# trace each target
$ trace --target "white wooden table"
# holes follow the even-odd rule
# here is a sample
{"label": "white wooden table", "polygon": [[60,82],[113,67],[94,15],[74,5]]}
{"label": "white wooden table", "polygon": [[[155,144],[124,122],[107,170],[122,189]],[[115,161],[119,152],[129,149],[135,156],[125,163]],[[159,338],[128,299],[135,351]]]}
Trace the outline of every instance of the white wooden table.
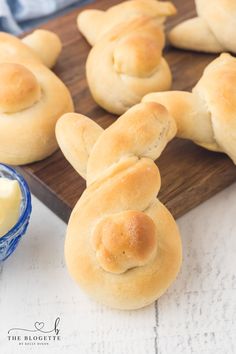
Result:
{"label": "white wooden table", "polygon": [[[182,270],[177,280],[169,290],[157,303],[139,311],[127,312],[111,310],[90,300],[68,276],[63,259],[63,247],[66,225],[36,199],[33,197],[33,213],[30,227],[27,234],[13,256],[0,267],[0,354],[44,353],[49,354],[186,354],[192,353],[203,354],[236,354],[236,184],[229,188],[178,220],[183,242],[184,256]],[[53,330],[56,318],[61,318],[55,329],[60,332],[52,332],[42,339],[41,334],[34,326],[45,331]],[[35,332],[27,332],[22,329],[35,330]]]}

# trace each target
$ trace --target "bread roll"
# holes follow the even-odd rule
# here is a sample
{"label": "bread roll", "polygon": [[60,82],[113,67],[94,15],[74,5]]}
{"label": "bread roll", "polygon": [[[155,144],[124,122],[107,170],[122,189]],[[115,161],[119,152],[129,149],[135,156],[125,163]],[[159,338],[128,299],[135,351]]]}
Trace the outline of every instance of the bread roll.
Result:
{"label": "bread roll", "polygon": [[168,65],[162,54],[165,40],[163,31],[159,24],[153,19],[149,17],[142,17],[117,26],[99,41],[92,49],[89,54],[86,65],[86,74],[89,87],[92,95],[96,103],[108,111],[119,115],[123,113],[135,104],[139,103],[144,95],[153,91],[162,91],[170,88],[172,81],[171,73]]}
{"label": "bread roll", "polygon": [[69,221],[65,244],[65,252],[66,264],[70,274],[88,294],[99,301],[111,307],[122,309],[136,309],[150,304],[163,294],[176,277],[180,268],[182,255],[180,238],[178,228],[171,214],[157,198],[160,187],[160,176],[159,171],[154,161],[161,153],[168,141],[172,139],[176,132],[176,126],[174,121],[163,106],[153,103],[135,105],[112,125],[104,131],[88,118],[77,114],[66,114],[57,122],[56,133],[59,144],[68,159],[87,180],[87,188],[73,210]]}
{"label": "bread roll", "polygon": [[[52,154],[58,147],[55,135],[55,124],[59,117],[64,113],[73,111],[73,103],[69,91],[59,78],[46,67],[42,62],[42,58],[38,57],[35,50],[31,49],[14,36],[4,33],[0,33],[0,143],[0,162],[15,165],[19,165],[26,164],[43,159]],[[48,63],[54,61],[56,57],[55,52],[49,58]]]}

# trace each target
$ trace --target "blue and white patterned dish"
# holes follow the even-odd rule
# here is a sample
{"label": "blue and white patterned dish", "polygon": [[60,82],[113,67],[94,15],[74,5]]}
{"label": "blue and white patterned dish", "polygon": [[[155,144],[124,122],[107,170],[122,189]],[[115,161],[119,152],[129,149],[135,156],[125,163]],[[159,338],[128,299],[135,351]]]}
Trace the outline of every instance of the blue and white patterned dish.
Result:
{"label": "blue and white patterned dish", "polygon": [[32,209],[31,200],[31,196],[29,188],[26,182],[22,176],[10,167],[2,164],[0,164],[0,178],[3,177],[10,179],[17,180],[19,183],[21,189],[22,197],[21,205],[20,216],[17,222],[13,227],[7,234],[0,238],[0,262],[5,260],[13,253],[17,246],[20,240],[25,233],[27,229]]}

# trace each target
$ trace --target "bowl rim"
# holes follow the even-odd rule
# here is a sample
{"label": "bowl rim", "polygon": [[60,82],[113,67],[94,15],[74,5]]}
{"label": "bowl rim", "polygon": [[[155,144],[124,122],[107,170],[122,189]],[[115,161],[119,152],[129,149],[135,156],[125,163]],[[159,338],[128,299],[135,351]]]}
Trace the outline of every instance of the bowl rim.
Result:
{"label": "bowl rim", "polygon": [[22,193],[22,198],[26,201],[25,206],[19,217],[18,221],[16,223],[5,235],[0,238],[0,242],[1,242],[8,239],[8,237],[9,237],[16,233],[24,223],[27,218],[30,214],[32,209],[31,200],[31,193],[28,185],[23,176],[19,173],[13,168],[7,165],[0,163],[0,172],[5,170],[7,172],[19,182]]}

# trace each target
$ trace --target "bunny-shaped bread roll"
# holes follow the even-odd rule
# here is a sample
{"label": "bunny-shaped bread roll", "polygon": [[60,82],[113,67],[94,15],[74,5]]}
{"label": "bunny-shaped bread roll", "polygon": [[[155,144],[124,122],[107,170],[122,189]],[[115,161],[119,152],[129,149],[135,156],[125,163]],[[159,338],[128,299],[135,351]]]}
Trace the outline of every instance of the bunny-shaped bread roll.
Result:
{"label": "bunny-shaped bread roll", "polygon": [[89,54],[86,65],[86,72],[88,84],[92,95],[95,101],[102,107],[108,111],[120,115],[137,103],[139,103],[144,95],[153,91],[162,91],[170,88],[172,79],[170,70],[168,64],[162,56],[162,52],[164,45],[164,34],[162,29],[155,19],[148,17],[142,17],[122,24],[117,26],[100,40],[92,49]]}
{"label": "bunny-shaped bread roll", "polygon": [[236,58],[224,53],[219,57],[207,66],[202,77],[192,91],[193,93],[177,91],[149,94],[143,98],[143,102],[157,102],[164,105],[175,119],[177,126],[177,136],[192,140],[197,144],[214,151],[224,152],[236,163],[236,63]]}
{"label": "bunny-shaped bread roll", "polygon": [[171,30],[168,36],[172,45],[180,48],[206,52],[218,53],[219,52],[228,51],[236,53],[236,43],[235,39],[236,27],[236,0],[195,0],[198,17],[187,20],[179,24]]}
{"label": "bunny-shaped bread roll", "polygon": [[152,91],[162,91],[170,88],[172,80],[171,73],[168,64],[162,56],[162,52],[165,42],[163,27],[166,17],[176,14],[176,10],[172,3],[153,0],[129,0],[110,8],[106,11],[94,10],[86,10],[80,13],[78,17],[78,27],[90,44],[94,46],[89,55],[86,65],[86,72],[88,84],[92,95],[97,104],[112,113],[120,115],[135,104],[139,103],[143,96]]}
{"label": "bunny-shaped bread roll", "polygon": [[[4,33],[0,33],[0,142],[0,162],[16,165],[25,164],[40,160],[52,154],[58,147],[55,135],[55,125],[58,118],[63,114],[67,112],[73,111],[73,104],[69,91],[59,78],[48,69],[43,63],[51,66],[55,61],[60,51],[61,45],[57,36],[47,31],[37,31],[24,40],[27,45],[17,38],[11,35]],[[40,55],[35,54],[41,52],[40,48],[46,48]],[[48,38],[43,45],[42,43],[44,38]]]}
{"label": "bunny-shaped bread roll", "polygon": [[68,269],[73,278],[78,282],[83,289],[96,299],[105,304],[115,308],[126,309],[136,309],[149,304],[162,295],[174,280],[179,270],[181,263],[181,243],[177,226],[170,213],[156,197],[160,188],[160,178],[159,171],[154,161],[161,153],[167,143],[176,133],[175,123],[163,106],[153,103],[135,105],[108,128],[104,130],[91,120],[84,116],[77,114],[66,114],[57,122],[56,133],[59,144],[66,157],[77,170],[87,181],[87,188],[73,210],[69,221],[65,244],[65,256]]}
{"label": "bunny-shaped bread roll", "polygon": [[87,40],[92,46],[96,44],[101,38],[116,26],[128,21],[144,16],[155,18],[156,22],[161,26],[165,21],[167,16],[171,16],[176,14],[176,10],[174,6],[171,2],[152,0],[128,0],[130,1],[125,1],[117,5],[113,6],[106,11],[96,10],[86,10],[81,12],[78,16],[77,21],[78,27],[81,32]]}

